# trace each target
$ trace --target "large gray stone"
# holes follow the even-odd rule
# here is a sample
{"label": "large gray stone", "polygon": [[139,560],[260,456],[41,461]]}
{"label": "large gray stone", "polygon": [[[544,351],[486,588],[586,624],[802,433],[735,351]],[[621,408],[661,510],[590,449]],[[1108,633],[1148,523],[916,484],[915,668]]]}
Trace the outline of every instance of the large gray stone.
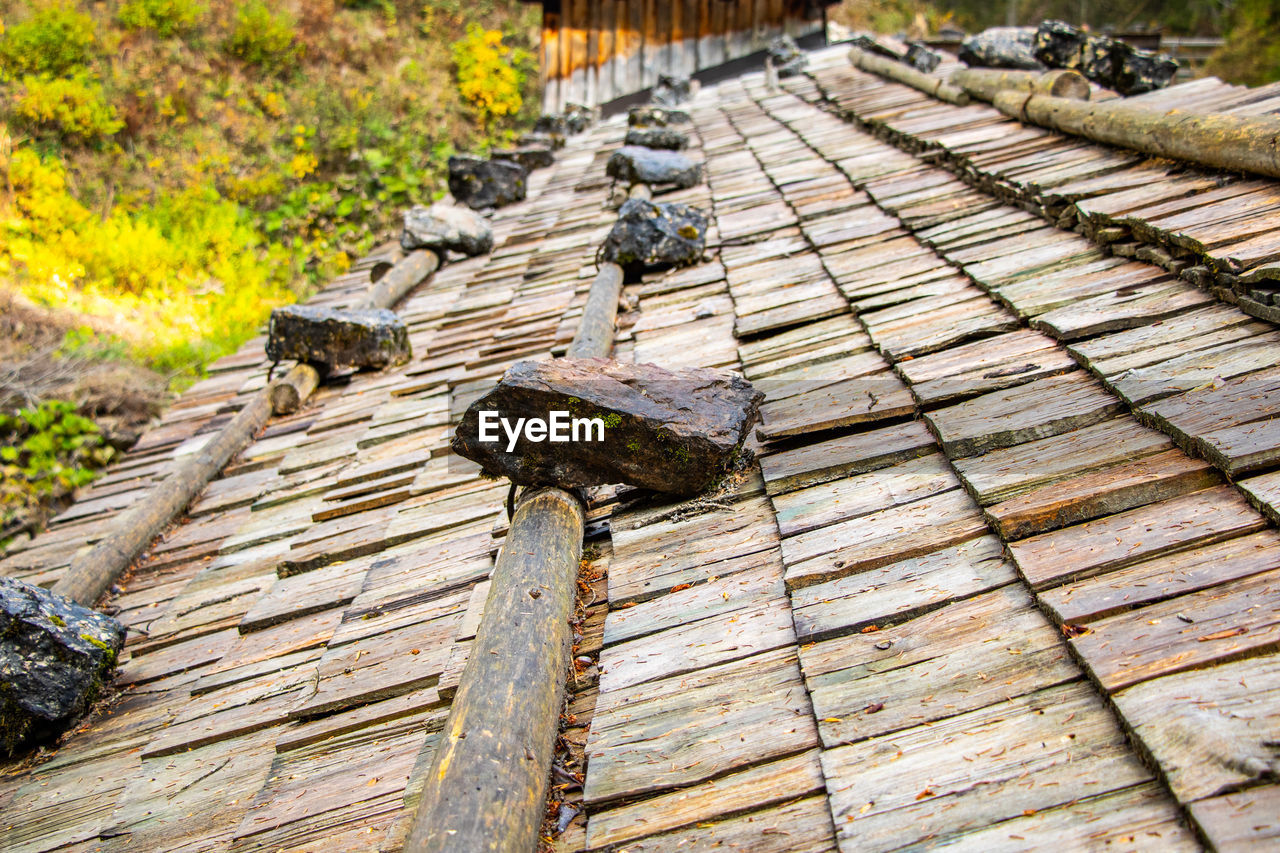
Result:
{"label": "large gray stone", "polygon": [[568,125],[564,116],[559,114],[550,114],[541,116],[536,120],[532,131],[536,134],[556,135],[562,137],[568,134]]}
{"label": "large gray stone", "polygon": [[[453,451],[480,464],[488,474],[506,476],[519,485],[555,485],[566,488],[622,483],[688,496],[709,489],[730,468],[757,416],[762,395],[740,376],[726,371],[699,369],[668,370],[651,364],[618,363],[603,359],[559,359],[547,362],[519,362],[505,373],[497,386],[467,408],[452,441]],[[565,421],[600,419],[589,432],[580,429],[578,441],[555,442],[541,439],[518,426],[521,418],[549,422],[557,410]],[[498,440],[481,441],[481,412],[497,413],[487,420],[504,419],[516,437],[513,443],[506,427],[496,426]],[[572,439],[572,426],[565,426],[566,434]]]}
{"label": "large gray stone", "polygon": [[696,185],[702,181],[701,164],[678,152],[652,149],[638,146],[624,146],[613,153],[606,164],[607,176],[626,183],[643,183],[655,185],[673,185],[679,188],[688,188]]}
{"label": "large gray stone", "polygon": [[502,206],[525,199],[527,190],[526,181],[528,173],[525,168],[509,160],[486,160],[470,155],[451,156],[448,161],[449,175],[448,183],[450,191],[458,201],[476,210]]}
{"label": "large gray stone", "polygon": [[79,605],[55,593],[10,577],[0,577],[0,737],[9,753],[24,746],[49,741],[65,730],[92,703],[114,668],[125,638],[125,627],[111,617]]}
{"label": "large gray stone", "polygon": [[663,127],[635,127],[629,129],[624,140],[625,145],[667,150],[683,150],[689,145],[689,135],[675,129]]}
{"label": "large gray stone", "polygon": [[590,107],[581,104],[570,103],[565,106],[564,116],[567,130],[571,134],[580,133],[588,127],[596,117],[595,111]]}
{"label": "large gray stone", "polygon": [[551,166],[555,162],[553,153],[550,145],[522,145],[518,147],[505,149],[496,149],[491,152],[491,158],[514,161],[529,171]]}
{"label": "large gray stone", "polygon": [[993,27],[963,40],[958,58],[967,65],[975,67],[994,67],[1030,70],[1041,70],[1045,66],[1034,56],[1036,29],[1029,27]]}
{"label": "large gray stone", "polygon": [[631,108],[628,112],[628,124],[632,127],[667,127],[674,124],[688,124],[691,120],[687,112],[649,105]]}
{"label": "large gray stone", "polygon": [[407,328],[395,313],[386,309],[341,310],[320,306],[295,305],[273,309],[269,323],[269,337],[265,352],[272,361],[291,360],[312,364],[329,371],[347,367],[380,369],[406,363],[412,357]]}
{"label": "large gray stone", "polygon": [[690,78],[681,76],[660,74],[651,94],[652,103],[661,107],[675,107],[689,99],[692,92],[692,83]]}
{"label": "large gray stone", "polygon": [[691,265],[700,262],[705,245],[707,217],[697,208],[681,203],[655,203],[641,199],[630,199],[622,205],[617,219],[602,247],[601,256],[603,260],[619,264],[633,277],[644,270],[674,266]]}
{"label": "large gray stone", "polygon": [[774,38],[771,42],[766,55],[780,78],[798,75],[807,67],[808,60],[791,36],[784,34]]}
{"label": "large gray stone", "polygon": [[905,62],[923,73],[932,73],[942,61],[942,55],[930,48],[922,42],[910,40],[907,44],[908,49],[905,56]]}
{"label": "large gray stone", "polygon": [[401,246],[407,251],[426,249],[439,253],[447,250],[474,256],[485,254],[491,251],[493,246],[493,236],[491,228],[485,219],[470,209],[441,204],[434,204],[429,207],[416,206],[405,212],[403,218],[403,229],[400,240]]}

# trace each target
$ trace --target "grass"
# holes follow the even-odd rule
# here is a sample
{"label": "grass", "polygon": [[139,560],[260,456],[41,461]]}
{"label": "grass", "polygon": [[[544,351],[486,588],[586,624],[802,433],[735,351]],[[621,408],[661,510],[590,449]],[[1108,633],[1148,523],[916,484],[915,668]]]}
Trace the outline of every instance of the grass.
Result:
{"label": "grass", "polygon": [[74,3],[57,0],[0,0],[0,89],[14,93],[0,103],[0,285],[33,305],[74,314],[78,322],[126,341],[131,355],[184,385],[258,329],[271,308],[304,297],[394,230],[402,208],[443,195],[445,160],[457,149],[475,150],[507,141],[532,118],[536,8],[516,2],[372,2],[324,0],[213,0],[206,4],[153,0]]}
{"label": "grass", "polygon": [[16,530],[33,529],[95,476],[116,447],[125,447],[164,397],[139,364],[160,374],[173,392],[202,376],[205,366],[256,333],[273,307],[302,299],[397,230],[402,209],[444,195],[446,159],[457,150],[481,151],[509,141],[535,117],[538,7],[511,0],[148,0],[0,0],[0,305],[0,438],[0,544]]}

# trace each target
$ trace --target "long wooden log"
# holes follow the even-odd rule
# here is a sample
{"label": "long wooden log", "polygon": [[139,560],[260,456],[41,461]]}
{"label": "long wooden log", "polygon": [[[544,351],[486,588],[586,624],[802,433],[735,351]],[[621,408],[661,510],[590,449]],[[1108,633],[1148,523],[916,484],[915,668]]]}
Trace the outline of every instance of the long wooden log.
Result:
{"label": "long wooden log", "polygon": [[1249,172],[1270,177],[1280,177],[1280,118],[1269,116],[1245,116],[1187,113],[1179,110],[1159,111],[1118,100],[1097,102],[1083,102],[1045,95],[1005,91],[997,94],[993,102],[998,110],[1021,121],[1080,136],[1099,142],[1149,154],[1228,170]]}
{"label": "long wooden log", "polygon": [[433,252],[426,250],[415,250],[402,259],[373,286],[365,297],[353,307],[360,308],[391,308],[438,269],[441,259]]}
{"label": "long wooden log", "polygon": [[299,363],[294,366],[282,381],[271,385],[269,391],[272,414],[279,415],[291,414],[297,411],[318,385],[320,381],[320,372],[311,364]]}
{"label": "long wooden log", "polygon": [[925,74],[909,66],[881,56],[876,55],[855,47],[850,50],[848,56],[851,63],[861,70],[878,75],[918,90],[954,105],[965,106],[970,103],[970,97],[968,93],[943,78]]}
{"label": "long wooden log", "polygon": [[[246,447],[274,413],[295,412],[319,384],[319,373],[309,365],[297,365],[285,375],[250,397],[242,409],[198,451],[177,463],[162,481],[133,506],[113,520],[111,531],[88,551],[76,557],[52,590],[86,606],[92,606],[139,556],[156,539],[222,469],[231,458]],[[430,251],[416,251],[396,264],[360,303],[360,307],[389,307],[428,277],[439,266],[439,258]]]}
{"label": "long wooden log", "polygon": [[[441,851],[531,851],[537,848],[568,666],[577,573],[585,527],[585,509],[576,494],[548,487],[522,497],[512,520],[504,546],[495,566],[483,616],[444,729],[435,748],[424,791],[404,850],[413,853]],[[617,264],[604,264],[594,280],[568,355],[575,358],[606,357],[613,350],[614,326],[624,274]]]}
{"label": "long wooden log", "polygon": [[603,263],[591,287],[576,334],[567,352],[567,356],[573,358],[585,358],[603,356],[610,352],[615,334],[615,323],[623,282],[623,269],[615,263]]}
{"label": "long wooden log", "polygon": [[1068,69],[1057,69],[1042,73],[1038,72],[988,68],[971,68],[956,71],[951,76],[951,82],[975,98],[988,102],[992,101],[999,92],[1006,90],[1052,95],[1077,100],[1088,100],[1091,92],[1088,80],[1076,71]]}
{"label": "long wooden log", "polygon": [[578,498],[563,490],[552,488],[535,491],[521,499],[495,567],[483,618],[427,776],[421,802],[404,849],[408,851],[534,851],[543,814],[570,655],[572,617],[586,511]]}
{"label": "long wooden log", "polygon": [[270,394],[267,388],[252,396],[241,410],[197,452],[185,458],[158,484],[128,510],[114,519],[111,532],[89,551],[75,558],[67,571],[52,589],[84,606],[92,606],[130,564],[158,536],[235,454],[241,450],[266,423],[271,413]]}

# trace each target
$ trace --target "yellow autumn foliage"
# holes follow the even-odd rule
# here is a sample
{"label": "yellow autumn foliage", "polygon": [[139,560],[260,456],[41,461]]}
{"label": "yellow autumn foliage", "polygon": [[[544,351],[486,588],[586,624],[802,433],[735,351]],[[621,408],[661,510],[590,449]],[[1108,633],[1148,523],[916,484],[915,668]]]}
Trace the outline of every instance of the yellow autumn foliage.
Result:
{"label": "yellow autumn foliage", "polygon": [[6,177],[13,194],[0,200],[0,276],[14,281],[19,292],[34,303],[94,315],[115,328],[138,352],[164,370],[182,369],[211,355],[227,341],[241,339],[259,325],[265,307],[290,301],[288,256],[281,248],[265,246],[253,228],[243,221],[238,206],[207,188],[193,188],[137,211],[118,204],[104,217],[92,213],[69,193],[64,169],[56,158],[42,159],[32,148],[18,148],[8,159]]}

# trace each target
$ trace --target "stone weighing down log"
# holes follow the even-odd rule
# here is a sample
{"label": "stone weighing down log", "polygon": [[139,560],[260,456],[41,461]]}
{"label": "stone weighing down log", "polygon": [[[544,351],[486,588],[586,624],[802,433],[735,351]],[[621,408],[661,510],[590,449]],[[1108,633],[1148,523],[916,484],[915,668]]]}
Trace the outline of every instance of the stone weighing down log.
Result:
{"label": "stone weighing down log", "polygon": [[[166,478],[127,511],[116,518],[109,533],[91,549],[75,558],[62,578],[54,586],[52,590],[81,605],[92,606],[206,485],[266,424],[272,414],[273,399],[284,402],[305,400],[320,379],[314,367],[299,364],[284,377],[250,397],[242,409],[209,442],[171,469]],[[388,308],[437,269],[439,258],[433,253],[419,250],[399,262],[379,281],[361,305]],[[281,386],[290,386],[287,393]]]}
{"label": "stone weighing down log", "polygon": [[[536,849],[544,808],[571,647],[571,618],[585,526],[585,508],[579,497],[566,490],[547,487],[522,496],[495,567],[481,625],[429,768],[420,804],[404,849],[413,853],[432,851],[503,851]],[[569,350],[575,357],[604,357],[612,352],[616,315],[623,277],[617,265],[605,264],[591,286],[582,320]]]}

